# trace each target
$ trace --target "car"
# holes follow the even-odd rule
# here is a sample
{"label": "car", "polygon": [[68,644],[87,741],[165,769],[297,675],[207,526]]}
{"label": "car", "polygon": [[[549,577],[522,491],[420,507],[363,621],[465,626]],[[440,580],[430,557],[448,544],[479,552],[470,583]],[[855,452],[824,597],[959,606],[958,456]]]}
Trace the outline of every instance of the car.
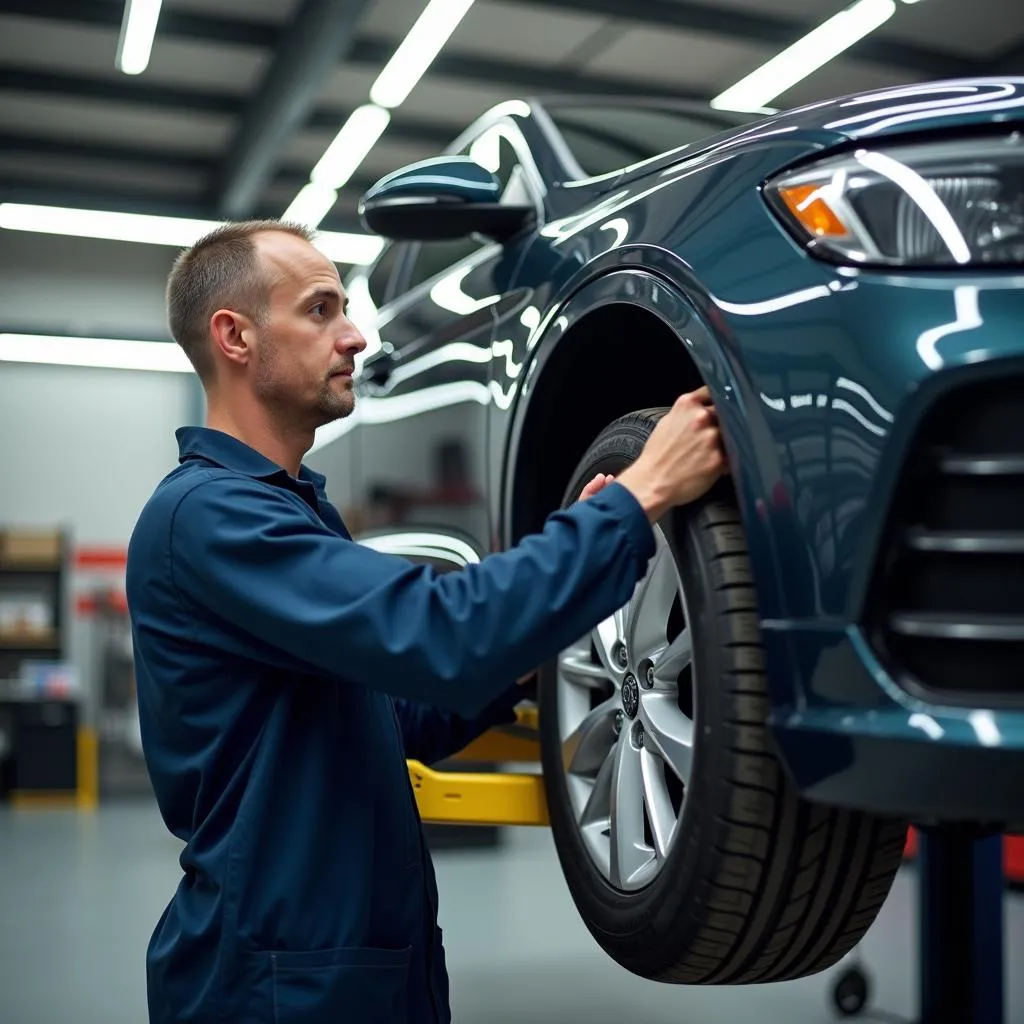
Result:
{"label": "car", "polygon": [[968,824],[999,831],[1021,828],[1024,801],[1024,78],[943,81],[878,90],[780,112],[737,115],[656,98],[510,100],[482,116],[441,155],[394,171],[362,196],[360,217],[385,243],[378,260],[346,277],[352,315],[368,338],[357,373],[357,412],[319,431],[312,458],[329,473],[355,539],[451,571],[517,543],[574,500],[595,472],[619,473],[636,458],[659,417],[681,393],[707,385],[723,432],[730,472],[707,496],[656,524],[657,551],[630,604],[541,669],[536,692],[544,790],[559,861],[576,907],[598,943],[616,963],[647,979],[703,985],[779,982],[823,971],[849,953],[877,917],[901,863],[909,825]]}

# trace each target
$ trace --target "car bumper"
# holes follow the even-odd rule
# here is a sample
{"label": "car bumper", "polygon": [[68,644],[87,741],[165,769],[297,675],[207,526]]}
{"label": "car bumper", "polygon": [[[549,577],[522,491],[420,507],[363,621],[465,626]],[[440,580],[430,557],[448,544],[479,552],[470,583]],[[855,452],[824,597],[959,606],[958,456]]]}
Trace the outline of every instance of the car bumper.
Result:
{"label": "car bumper", "polygon": [[[794,486],[774,524],[788,531],[791,549],[804,551],[803,578],[812,581],[816,615],[806,607],[764,622],[768,661],[776,689],[772,725],[782,761],[806,797],[824,802],[909,817],[916,822],[975,821],[1017,826],[1024,821],[1024,280],[991,276],[968,281],[879,278],[862,284],[845,302],[847,349],[873,360],[873,372],[856,379],[841,399],[861,418],[860,439],[856,482],[850,470],[819,470],[814,492]],[[837,505],[848,513],[845,529],[835,527]],[[802,507],[819,509],[818,518],[799,520]],[[833,514],[830,535],[821,508]],[[802,466],[794,465],[790,479],[798,480]],[[856,403],[857,387],[868,400]]]}

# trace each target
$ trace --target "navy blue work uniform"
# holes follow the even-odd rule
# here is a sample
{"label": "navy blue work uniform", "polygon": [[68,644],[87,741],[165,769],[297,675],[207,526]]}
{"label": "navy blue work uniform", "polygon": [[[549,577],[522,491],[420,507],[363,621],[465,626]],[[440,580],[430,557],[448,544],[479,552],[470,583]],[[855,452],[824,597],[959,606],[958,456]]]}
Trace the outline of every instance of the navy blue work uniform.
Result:
{"label": "navy blue work uniform", "polygon": [[151,939],[146,960],[152,1024],[445,1024],[450,1017],[435,881],[405,763],[407,756],[429,763],[454,753],[493,724],[511,720],[522,691],[514,683],[627,602],[655,550],[652,528],[631,492],[614,483],[583,504],[550,516],[542,533],[463,570],[447,574],[355,543],[326,495],[324,478],[304,466],[296,477],[223,432],[190,426],[177,431],[181,463],[162,481],[140,515],[129,545],[127,579],[144,753],[161,812],[169,830],[186,844],[179,859],[184,874]]}

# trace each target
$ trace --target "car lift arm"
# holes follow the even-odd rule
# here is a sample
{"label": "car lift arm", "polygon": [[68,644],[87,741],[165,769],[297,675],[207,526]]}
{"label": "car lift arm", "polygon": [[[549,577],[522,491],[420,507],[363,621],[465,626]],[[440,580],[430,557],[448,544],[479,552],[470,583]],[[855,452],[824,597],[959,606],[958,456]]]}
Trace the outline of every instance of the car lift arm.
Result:
{"label": "car lift arm", "polygon": [[[422,821],[434,824],[546,826],[550,823],[541,774],[488,772],[444,772],[431,769],[417,761],[409,760],[407,765]],[[540,761],[536,707],[518,707],[516,725],[493,729],[466,747],[452,760],[492,763],[535,763]]]}

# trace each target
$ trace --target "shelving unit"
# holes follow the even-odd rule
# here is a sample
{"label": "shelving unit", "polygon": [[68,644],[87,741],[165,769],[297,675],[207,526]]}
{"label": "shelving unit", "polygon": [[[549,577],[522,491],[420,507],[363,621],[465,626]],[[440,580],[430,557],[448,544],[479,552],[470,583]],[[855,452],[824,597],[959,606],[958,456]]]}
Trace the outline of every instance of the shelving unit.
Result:
{"label": "shelving unit", "polygon": [[41,692],[26,681],[26,664],[63,665],[67,660],[66,578],[68,563],[68,539],[63,531],[0,527],[0,730],[4,738],[0,763],[0,799],[20,805],[80,801],[83,754],[80,736],[80,711],[76,693]]}

